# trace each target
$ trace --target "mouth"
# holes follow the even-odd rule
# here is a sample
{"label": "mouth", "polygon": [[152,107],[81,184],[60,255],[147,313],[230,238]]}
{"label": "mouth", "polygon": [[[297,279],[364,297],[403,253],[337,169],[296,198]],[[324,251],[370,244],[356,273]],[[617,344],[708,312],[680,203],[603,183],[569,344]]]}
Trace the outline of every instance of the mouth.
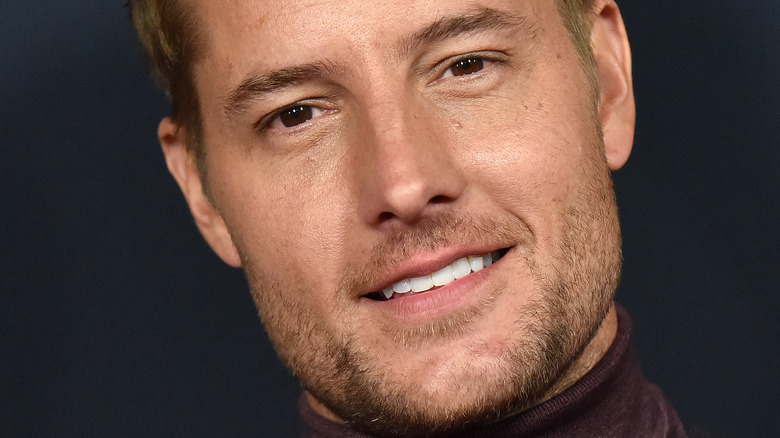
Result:
{"label": "mouth", "polygon": [[386,301],[428,292],[438,289],[483,269],[497,262],[508,252],[510,248],[505,248],[485,254],[463,257],[437,271],[422,276],[404,279],[396,282],[386,287],[381,291],[375,291],[364,296],[367,298],[378,301]]}

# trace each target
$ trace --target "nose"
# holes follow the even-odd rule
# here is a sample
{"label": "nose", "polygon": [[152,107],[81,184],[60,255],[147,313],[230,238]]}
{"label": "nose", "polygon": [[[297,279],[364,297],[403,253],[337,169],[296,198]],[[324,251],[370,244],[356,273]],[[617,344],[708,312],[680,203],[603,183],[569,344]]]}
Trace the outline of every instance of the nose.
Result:
{"label": "nose", "polygon": [[430,109],[422,102],[399,98],[391,104],[381,105],[382,111],[367,111],[361,124],[362,139],[358,142],[362,156],[365,160],[360,177],[360,209],[364,221],[376,227],[393,227],[403,224],[411,225],[427,216],[434,215],[459,199],[465,190],[466,180],[454,161],[454,155],[447,140],[446,125],[434,109]]}

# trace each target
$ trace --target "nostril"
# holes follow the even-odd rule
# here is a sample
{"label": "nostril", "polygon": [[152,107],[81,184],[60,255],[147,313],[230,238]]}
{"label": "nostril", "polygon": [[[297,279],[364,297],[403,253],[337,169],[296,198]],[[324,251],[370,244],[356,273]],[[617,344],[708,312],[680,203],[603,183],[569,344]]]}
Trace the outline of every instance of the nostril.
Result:
{"label": "nostril", "polygon": [[451,200],[450,198],[444,195],[438,195],[433,197],[432,197],[429,202],[432,203],[437,204],[450,202]]}
{"label": "nostril", "polygon": [[[398,214],[392,211],[384,211],[379,214],[377,218],[378,222],[382,223],[389,222],[395,219],[399,219],[405,222],[416,220],[419,218],[419,214],[423,214],[422,210],[414,212],[406,212],[410,214]],[[447,204],[453,201],[453,199],[445,195],[437,195],[429,199],[427,205],[436,205]]]}
{"label": "nostril", "polygon": [[380,222],[384,222],[388,221],[394,217],[395,216],[393,213],[389,212],[386,211],[381,213],[378,218]]}

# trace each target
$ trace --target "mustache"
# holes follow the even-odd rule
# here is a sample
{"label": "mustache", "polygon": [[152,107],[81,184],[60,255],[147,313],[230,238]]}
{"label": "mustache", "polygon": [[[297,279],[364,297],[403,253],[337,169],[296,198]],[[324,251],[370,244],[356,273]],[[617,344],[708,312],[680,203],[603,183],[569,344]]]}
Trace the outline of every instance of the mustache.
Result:
{"label": "mustache", "polygon": [[536,242],[535,235],[527,224],[519,218],[505,213],[499,217],[483,215],[446,213],[429,218],[414,226],[396,229],[387,233],[382,240],[376,243],[369,252],[368,259],[363,263],[346,269],[341,281],[340,290],[352,296],[357,289],[364,293],[375,292],[363,290],[368,285],[377,285],[377,277],[392,270],[399,263],[423,251],[434,251],[446,247],[472,245],[476,242],[499,246],[503,248],[520,244],[532,249]]}

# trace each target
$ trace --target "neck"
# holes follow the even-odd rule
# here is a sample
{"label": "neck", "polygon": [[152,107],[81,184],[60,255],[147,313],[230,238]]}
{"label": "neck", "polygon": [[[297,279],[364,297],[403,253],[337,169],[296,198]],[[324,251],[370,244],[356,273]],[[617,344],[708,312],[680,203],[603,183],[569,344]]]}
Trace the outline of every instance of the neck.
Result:
{"label": "neck", "polygon": [[541,404],[564,391],[578,381],[596,365],[604,356],[611,346],[616,336],[618,328],[618,318],[615,304],[613,303],[604,319],[594,335],[585,347],[583,351],[567,369],[550,389],[535,405]]}

